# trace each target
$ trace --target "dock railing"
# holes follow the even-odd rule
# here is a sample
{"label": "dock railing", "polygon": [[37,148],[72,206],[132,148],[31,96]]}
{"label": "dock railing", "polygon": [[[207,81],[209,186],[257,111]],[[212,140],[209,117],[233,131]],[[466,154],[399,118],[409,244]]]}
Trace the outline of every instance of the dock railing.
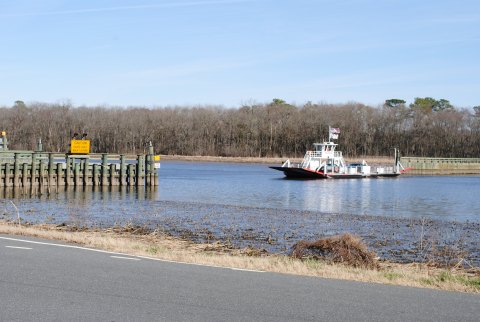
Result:
{"label": "dock railing", "polygon": [[159,164],[153,154],[126,155],[122,154],[96,154],[80,155],[24,151],[0,151],[0,187],[7,187],[68,186],[158,186],[158,174],[156,170]]}
{"label": "dock railing", "polygon": [[480,158],[438,158],[416,157],[401,157],[401,163],[405,169],[410,168],[408,173],[413,174],[480,174]]}

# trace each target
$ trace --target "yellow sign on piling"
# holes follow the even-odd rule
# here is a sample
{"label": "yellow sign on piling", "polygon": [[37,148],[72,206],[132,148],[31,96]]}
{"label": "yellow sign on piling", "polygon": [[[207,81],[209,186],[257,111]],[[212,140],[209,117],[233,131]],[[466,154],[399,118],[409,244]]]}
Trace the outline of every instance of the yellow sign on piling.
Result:
{"label": "yellow sign on piling", "polygon": [[160,161],[160,155],[155,155],[154,157],[154,161]]}
{"label": "yellow sign on piling", "polygon": [[73,154],[89,154],[90,152],[90,140],[71,140],[70,143],[70,153]]}

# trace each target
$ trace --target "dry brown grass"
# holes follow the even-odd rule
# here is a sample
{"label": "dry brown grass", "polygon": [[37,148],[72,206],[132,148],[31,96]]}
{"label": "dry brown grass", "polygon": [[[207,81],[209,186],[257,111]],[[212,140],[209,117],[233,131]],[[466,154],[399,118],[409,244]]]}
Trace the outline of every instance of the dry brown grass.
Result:
{"label": "dry brown grass", "polygon": [[[303,158],[273,157],[230,157],[208,156],[193,156],[171,155],[161,155],[161,160],[182,161],[210,162],[220,162],[243,163],[275,164],[281,164],[288,159],[292,162],[297,163],[301,162]],[[366,157],[350,158],[345,160],[348,162],[358,162],[364,160],[369,164],[373,165],[384,164],[393,164],[393,157],[382,157]]]}
{"label": "dry brown grass", "polygon": [[159,232],[142,232],[133,226],[125,229],[118,227],[103,230],[97,229],[79,229],[75,227],[50,225],[20,226],[12,222],[0,221],[0,234],[6,234],[36,237],[76,244],[92,248],[133,255],[142,256],[165,260],[190,263],[291,274],[378,283],[429,288],[476,293],[480,293],[480,274],[479,270],[470,272],[439,269],[417,264],[405,265],[383,262],[379,262],[379,270],[350,267],[342,264],[333,264],[313,259],[300,260],[287,256],[266,254],[260,251],[248,248],[244,249],[235,249],[219,243],[205,244],[196,244],[189,241],[177,239]]}
{"label": "dry brown grass", "polygon": [[[231,157],[209,156],[193,156],[171,155],[161,155],[161,160],[184,161],[207,162],[219,162],[242,163],[249,163],[272,164],[281,164],[289,158],[257,157]],[[295,158],[290,161],[297,162],[301,161],[301,158]]]}
{"label": "dry brown grass", "polygon": [[365,243],[360,238],[360,237],[349,234],[344,234],[342,235],[324,238],[314,241],[300,241],[293,246],[292,255],[295,258],[301,259],[310,258],[326,261],[332,263],[339,263],[357,268],[378,269],[379,267],[375,253],[369,250]]}

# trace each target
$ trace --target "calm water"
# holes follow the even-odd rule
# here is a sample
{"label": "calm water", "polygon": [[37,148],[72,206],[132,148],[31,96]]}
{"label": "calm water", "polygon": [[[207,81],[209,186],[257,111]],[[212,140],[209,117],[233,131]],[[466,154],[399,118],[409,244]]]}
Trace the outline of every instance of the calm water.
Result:
{"label": "calm water", "polygon": [[480,234],[480,176],[404,176],[397,178],[350,180],[290,180],[284,178],[283,173],[270,169],[265,165],[218,163],[163,162],[160,171],[159,188],[152,190],[123,188],[69,189],[33,197],[24,195],[19,191],[1,191],[0,217],[16,219],[16,211],[12,202],[18,207],[20,216],[26,221],[105,226],[129,223],[145,225],[162,229],[172,234],[200,241],[215,239],[230,242],[239,247],[250,245],[277,252],[287,252],[294,243],[303,239],[311,240],[323,236],[349,232],[360,235],[382,257],[402,261],[425,260],[423,253],[418,251],[419,238],[433,241],[437,244],[464,249],[469,253],[468,261],[480,266],[480,251],[478,245]]}
{"label": "calm water", "polygon": [[283,173],[270,169],[264,165],[209,163],[163,162],[160,176],[159,199],[173,201],[196,202],[206,204],[214,204],[316,211],[326,213],[340,213],[349,214],[406,217],[425,217],[444,220],[467,221],[480,222],[480,176],[405,176],[397,178],[350,180],[290,180],[284,178]]}

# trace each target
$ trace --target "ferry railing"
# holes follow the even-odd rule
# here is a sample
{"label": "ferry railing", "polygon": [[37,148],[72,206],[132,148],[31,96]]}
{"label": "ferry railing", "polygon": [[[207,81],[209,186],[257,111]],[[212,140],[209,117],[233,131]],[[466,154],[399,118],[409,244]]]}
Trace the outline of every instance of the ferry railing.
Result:
{"label": "ferry railing", "polygon": [[322,156],[322,151],[307,151],[306,153],[310,158],[315,157],[321,158]]}

